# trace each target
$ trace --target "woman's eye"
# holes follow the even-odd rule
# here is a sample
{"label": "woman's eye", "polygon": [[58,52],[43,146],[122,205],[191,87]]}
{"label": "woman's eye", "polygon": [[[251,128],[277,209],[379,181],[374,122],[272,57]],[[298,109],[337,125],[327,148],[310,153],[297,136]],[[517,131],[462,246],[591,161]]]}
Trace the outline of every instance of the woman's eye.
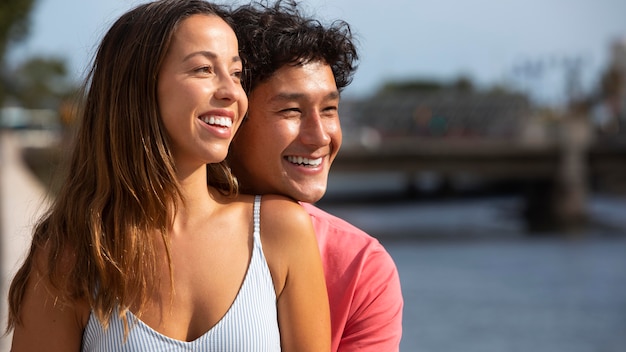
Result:
{"label": "woman's eye", "polygon": [[241,81],[243,73],[243,71],[236,71],[232,73],[232,76],[235,78],[239,81]]}
{"label": "woman's eye", "polygon": [[196,69],[195,72],[200,73],[209,74],[213,72],[213,70],[211,66],[203,66]]}

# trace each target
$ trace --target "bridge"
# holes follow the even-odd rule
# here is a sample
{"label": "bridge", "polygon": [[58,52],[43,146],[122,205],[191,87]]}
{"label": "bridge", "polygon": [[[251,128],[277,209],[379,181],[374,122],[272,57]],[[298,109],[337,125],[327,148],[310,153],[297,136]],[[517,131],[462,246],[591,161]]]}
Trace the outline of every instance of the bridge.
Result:
{"label": "bridge", "polygon": [[[560,135],[549,143],[532,144],[517,140],[491,139],[444,139],[398,138],[385,141],[377,147],[347,146],[341,150],[333,165],[332,172],[357,173],[388,171],[405,173],[408,180],[414,180],[413,176],[424,172],[435,173],[445,178],[461,174],[470,174],[487,180],[517,182],[526,185],[524,215],[530,231],[541,232],[553,230],[563,231],[580,229],[587,223],[586,198],[592,187],[592,180],[607,180],[626,188],[626,136],[609,139],[592,138],[586,125],[573,123],[563,126]],[[411,181],[407,183],[407,192],[412,192],[414,186]]]}

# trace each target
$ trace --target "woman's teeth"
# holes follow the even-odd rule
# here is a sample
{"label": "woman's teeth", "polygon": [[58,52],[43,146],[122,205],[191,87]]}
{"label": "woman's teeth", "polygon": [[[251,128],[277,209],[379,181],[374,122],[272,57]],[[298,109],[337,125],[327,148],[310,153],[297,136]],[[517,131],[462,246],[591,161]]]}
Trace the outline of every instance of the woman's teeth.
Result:
{"label": "woman's teeth", "polygon": [[288,156],[287,159],[290,162],[296,164],[304,165],[313,166],[315,167],[320,165],[322,161],[322,158],[311,159],[299,156]]}
{"label": "woman's teeth", "polygon": [[232,120],[228,118],[222,117],[208,116],[204,116],[200,119],[205,123],[211,125],[215,125],[223,127],[231,127],[232,125]]}

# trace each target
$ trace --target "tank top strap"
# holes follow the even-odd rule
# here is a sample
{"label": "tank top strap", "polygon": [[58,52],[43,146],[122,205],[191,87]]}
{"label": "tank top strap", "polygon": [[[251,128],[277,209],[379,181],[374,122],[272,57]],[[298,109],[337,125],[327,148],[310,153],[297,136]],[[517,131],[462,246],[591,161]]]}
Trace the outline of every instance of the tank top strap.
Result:
{"label": "tank top strap", "polygon": [[255,195],[254,201],[253,218],[254,223],[253,236],[255,244],[259,245],[260,246],[261,245],[260,236],[260,217],[261,199],[261,195]]}

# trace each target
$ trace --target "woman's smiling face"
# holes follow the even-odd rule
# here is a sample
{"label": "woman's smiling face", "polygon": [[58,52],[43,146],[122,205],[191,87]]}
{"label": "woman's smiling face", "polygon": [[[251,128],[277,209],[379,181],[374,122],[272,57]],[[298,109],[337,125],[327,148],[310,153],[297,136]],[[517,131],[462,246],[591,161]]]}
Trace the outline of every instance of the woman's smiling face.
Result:
{"label": "woman's smiling face", "polygon": [[174,34],[169,48],[159,72],[158,85],[158,98],[161,117],[166,130],[178,170],[193,169],[204,164],[220,162],[226,157],[230,143],[247,110],[248,102],[240,81],[242,69],[242,64],[238,52],[238,43],[234,32],[226,22],[217,16],[205,15],[193,15],[182,21]]}

